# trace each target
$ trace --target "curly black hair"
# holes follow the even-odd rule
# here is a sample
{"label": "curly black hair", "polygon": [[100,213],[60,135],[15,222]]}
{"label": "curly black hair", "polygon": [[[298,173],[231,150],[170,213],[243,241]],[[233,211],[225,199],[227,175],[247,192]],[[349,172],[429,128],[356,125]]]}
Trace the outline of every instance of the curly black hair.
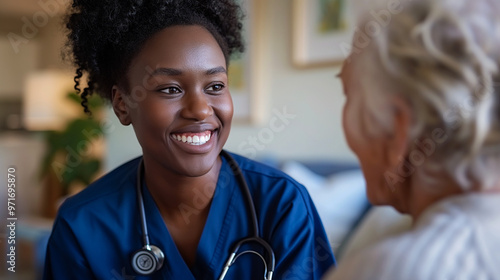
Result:
{"label": "curly black hair", "polygon": [[[80,95],[85,113],[90,114],[87,104],[88,96],[95,92],[106,100],[111,100],[111,92],[112,86],[118,84],[126,86],[124,78],[131,61],[140,50],[148,38],[167,27],[177,25],[199,25],[205,27],[214,37],[223,51],[227,65],[231,55],[236,52],[244,52],[244,45],[241,33],[243,27],[242,20],[244,15],[239,5],[233,0],[74,0],[69,14],[66,20],[66,26],[68,30],[67,53],[73,61],[77,68],[75,78],[75,89]],[[85,71],[88,75],[88,86],[81,90],[80,83]]]}

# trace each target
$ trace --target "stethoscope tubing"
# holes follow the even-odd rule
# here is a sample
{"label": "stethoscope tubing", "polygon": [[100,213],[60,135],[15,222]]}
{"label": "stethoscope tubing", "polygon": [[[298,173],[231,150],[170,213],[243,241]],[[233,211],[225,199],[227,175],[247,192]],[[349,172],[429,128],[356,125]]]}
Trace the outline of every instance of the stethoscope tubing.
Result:
{"label": "stethoscope tubing", "polygon": [[139,205],[141,223],[142,235],[142,241],[143,245],[147,248],[151,247],[150,246],[149,236],[147,226],[145,211],[143,195],[141,188],[142,184],[142,181],[144,177],[144,165],[142,157],[139,166],[138,171],[136,189],[137,187],[138,203]]}
{"label": "stethoscope tubing", "polygon": [[[226,263],[219,279],[224,279],[225,276],[230,267],[240,255],[247,253],[253,253],[258,255],[263,260],[265,267],[265,273],[264,278],[267,280],[271,280],[275,269],[275,256],[272,247],[263,239],[259,235],[259,228],[256,211],[248,185],[238,164],[230,154],[223,149],[220,154],[226,158],[234,175],[237,179],[246,201],[252,223],[253,232],[251,236],[243,239],[236,242]],[[141,158],[138,169],[137,176],[137,181],[136,185],[138,198],[138,206],[140,210],[140,215],[142,234],[142,240],[143,246],[149,250],[151,247],[147,227],[147,223],[145,211],[144,202],[142,191],[142,185],[144,177],[144,163],[142,158]],[[238,254],[239,249],[244,243],[248,243],[250,242],[254,242],[262,245],[265,249],[269,256],[266,263],[265,259],[261,255],[254,251],[245,251]]]}

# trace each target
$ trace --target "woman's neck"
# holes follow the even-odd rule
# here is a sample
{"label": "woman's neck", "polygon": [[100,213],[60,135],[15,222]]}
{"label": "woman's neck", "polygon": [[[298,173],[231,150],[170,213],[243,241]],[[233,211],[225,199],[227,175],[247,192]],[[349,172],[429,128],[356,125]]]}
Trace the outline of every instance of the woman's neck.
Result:
{"label": "woman's neck", "polygon": [[432,205],[437,202],[452,196],[458,195],[464,193],[461,189],[452,185],[448,185],[439,187],[439,189],[435,190],[426,189],[421,187],[413,187],[411,191],[412,193],[412,199],[409,203],[409,213],[413,218],[415,222],[421,217],[423,212]]}
{"label": "woman's neck", "polygon": [[[216,187],[220,169],[223,161],[219,157],[212,168],[205,174],[200,176],[194,177],[185,176],[165,169],[160,165],[152,163],[145,163],[145,180],[148,188],[164,219],[171,219],[175,220],[182,219],[186,219],[186,215],[196,214],[204,212],[209,208]],[[153,176],[149,174],[161,174],[161,176]]]}
{"label": "woman's neck", "polygon": [[[455,181],[449,178],[440,178],[440,182],[437,184],[430,184],[418,179],[417,175],[411,181],[408,187],[409,191],[403,200],[405,201],[407,213],[411,215],[416,222],[425,210],[433,204],[438,202],[441,200],[454,196],[464,194],[465,192]],[[480,193],[485,193],[489,192],[494,193],[500,193],[500,180],[493,188],[485,190],[479,187],[473,189],[469,192]]]}

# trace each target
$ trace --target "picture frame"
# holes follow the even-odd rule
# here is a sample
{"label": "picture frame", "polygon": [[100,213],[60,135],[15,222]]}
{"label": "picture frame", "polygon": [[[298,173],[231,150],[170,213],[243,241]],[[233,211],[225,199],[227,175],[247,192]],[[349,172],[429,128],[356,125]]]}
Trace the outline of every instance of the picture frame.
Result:
{"label": "picture frame", "polygon": [[292,52],[294,66],[301,68],[308,67],[314,67],[340,65],[350,52],[350,48],[354,27],[354,23],[349,2],[349,0],[293,0],[292,31],[293,47]]}
{"label": "picture frame", "polygon": [[265,76],[265,72],[262,66],[264,63],[262,31],[266,23],[263,13],[264,5],[266,0],[238,0],[244,13],[243,32],[245,47],[245,51],[237,57],[233,57],[230,62],[228,71],[229,87],[233,101],[233,106],[234,110],[233,117],[233,122],[237,124],[254,125],[260,124],[264,118],[264,104],[265,88],[264,84]]}

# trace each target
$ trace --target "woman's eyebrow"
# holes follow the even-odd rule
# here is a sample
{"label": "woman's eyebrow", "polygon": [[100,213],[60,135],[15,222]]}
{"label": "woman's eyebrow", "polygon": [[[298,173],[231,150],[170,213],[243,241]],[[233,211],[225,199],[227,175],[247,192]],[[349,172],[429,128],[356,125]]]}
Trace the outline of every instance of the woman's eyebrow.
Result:
{"label": "woman's eyebrow", "polygon": [[342,78],[343,72],[342,70],[338,72],[335,76],[337,78]]}
{"label": "woman's eyebrow", "polygon": [[151,72],[150,76],[162,75],[173,76],[178,76],[183,74],[183,72],[181,70],[172,68],[158,68]]}
{"label": "woman's eyebrow", "polygon": [[209,69],[204,73],[207,75],[212,75],[220,73],[224,73],[227,74],[227,72],[225,68],[221,66],[216,67],[211,69]]}
{"label": "woman's eyebrow", "polygon": [[[183,71],[178,69],[172,68],[167,68],[161,67],[163,68],[158,68],[156,69],[152,72],[150,74],[151,77],[158,75],[177,76],[182,75]],[[221,73],[223,73],[227,74],[227,72],[225,68],[221,66],[217,66],[219,67],[212,68],[205,71],[206,76],[207,75],[213,75]]]}

